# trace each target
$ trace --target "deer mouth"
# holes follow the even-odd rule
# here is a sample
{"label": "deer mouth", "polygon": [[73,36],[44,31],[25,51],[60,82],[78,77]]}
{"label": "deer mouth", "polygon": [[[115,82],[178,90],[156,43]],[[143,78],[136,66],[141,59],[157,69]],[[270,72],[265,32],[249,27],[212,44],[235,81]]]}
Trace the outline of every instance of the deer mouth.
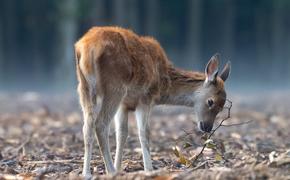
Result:
{"label": "deer mouth", "polygon": [[198,123],[198,127],[201,131],[209,133],[209,131],[210,133],[213,127],[213,123],[202,122],[202,121]]}

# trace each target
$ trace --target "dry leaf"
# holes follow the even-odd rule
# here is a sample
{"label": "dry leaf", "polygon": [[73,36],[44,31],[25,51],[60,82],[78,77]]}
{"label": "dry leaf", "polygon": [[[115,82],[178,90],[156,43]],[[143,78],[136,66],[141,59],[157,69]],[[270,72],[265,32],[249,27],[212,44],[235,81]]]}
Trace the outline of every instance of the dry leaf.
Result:
{"label": "dry leaf", "polygon": [[190,143],[186,142],[183,146],[184,150],[185,149],[192,146]]}
{"label": "dry leaf", "polygon": [[220,155],[222,154],[216,153],[215,156],[215,161],[218,161],[219,162],[223,160],[222,156]]}

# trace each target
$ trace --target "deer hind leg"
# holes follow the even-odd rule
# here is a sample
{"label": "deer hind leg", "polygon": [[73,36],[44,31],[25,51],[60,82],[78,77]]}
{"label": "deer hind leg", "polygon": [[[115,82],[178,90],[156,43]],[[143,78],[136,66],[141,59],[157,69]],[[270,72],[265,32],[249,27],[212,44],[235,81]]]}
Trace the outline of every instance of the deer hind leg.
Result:
{"label": "deer hind leg", "polygon": [[117,92],[113,92],[104,94],[102,101],[102,105],[96,121],[95,132],[96,130],[96,135],[101,153],[104,161],[107,173],[112,174],[116,172],[115,168],[114,167],[113,162],[110,151],[109,140],[109,133],[110,123],[117,111],[121,101],[124,94],[119,91]]}
{"label": "deer hind leg", "polygon": [[150,153],[149,140],[149,126],[148,121],[150,114],[150,109],[151,109],[150,105],[138,105],[135,112],[136,116],[137,123],[138,129],[138,133],[142,151],[143,161],[144,165],[144,169],[145,171],[149,171],[153,170],[151,157]]}
{"label": "deer hind leg", "polygon": [[78,91],[80,99],[80,103],[82,108],[84,119],[83,129],[84,145],[84,151],[85,149],[84,156],[84,161],[82,174],[86,179],[91,177],[90,167],[90,163],[92,152],[92,148],[94,141],[94,137],[93,135],[96,116],[96,100],[97,100],[95,95],[93,95],[93,91],[88,89],[88,84],[85,83],[87,82],[80,82],[78,86]]}
{"label": "deer hind leg", "polygon": [[114,164],[115,168],[119,171],[121,168],[122,156],[124,145],[125,145],[128,134],[128,111],[126,107],[122,105],[121,105],[118,110],[114,118],[115,123],[116,137],[116,152]]}

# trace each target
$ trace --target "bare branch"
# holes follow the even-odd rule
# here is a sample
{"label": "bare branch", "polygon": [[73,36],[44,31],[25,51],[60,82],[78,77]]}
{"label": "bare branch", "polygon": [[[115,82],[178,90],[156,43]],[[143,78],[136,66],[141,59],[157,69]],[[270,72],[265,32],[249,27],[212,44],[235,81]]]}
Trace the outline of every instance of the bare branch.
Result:
{"label": "bare branch", "polygon": [[[221,120],[217,126],[212,130],[206,138],[205,142],[211,138],[218,129],[223,126],[226,127],[242,125],[247,124],[252,122],[252,120],[244,122],[232,124],[223,124],[226,120],[230,119],[231,115],[232,101],[231,101],[227,99],[227,101],[226,99],[227,105],[223,108],[227,110],[227,116]],[[188,167],[193,166],[203,153],[203,152],[207,145],[207,143],[204,143],[204,144],[201,150],[194,158],[192,162]],[[183,139],[183,140],[187,137],[195,133],[193,132],[195,131],[190,132],[185,130],[186,129],[182,129],[182,130],[184,133],[184,135],[179,137],[179,138],[175,140],[175,144],[177,147],[177,143],[179,142],[179,140]]]}
{"label": "bare branch", "polygon": [[[228,102],[230,103],[228,107],[224,107],[228,110],[227,117],[223,119],[222,120],[216,128],[214,128],[207,138],[208,139],[210,139],[212,136],[216,131],[216,130],[222,126],[224,121],[230,118],[231,116],[232,101],[231,101],[227,99],[227,103]],[[195,158],[192,163],[192,167],[194,164],[203,153],[204,150],[207,144],[204,144],[201,151],[200,152]]]}
{"label": "bare branch", "polygon": [[[39,161],[23,161],[24,163],[31,164],[48,164],[63,163],[67,163],[78,164],[82,164],[83,162],[83,160],[67,159],[63,160],[55,160]],[[93,164],[95,164],[100,161],[95,160],[91,160],[92,165]]]}
{"label": "bare branch", "polygon": [[236,126],[248,124],[253,122],[253,120],[249,120],[249,121],[239,123],[227,124],[223,124],[220,126],[227,127]]}
{"label": "bare branch", "polygon": [[65,165],[61,164],[63,165],[58,164],[60,165],[52,165],[51,163],[51,165],[44,167],[38,168],[33,171],[35,173],[37,177],[36,179],[43,179],[44,175],[49,173],[58,172],[69,172],[73,170],[72,166],[67,164]]}
{"label": "bare branch", "polygon": [[228,109],[227,117],[224,118],[219,124],[216,128],[214,128],[210,134],[207,139],[210,139],[213,134],[214,134],[217,129],[223,125],[223,122],[231,117],[231,111],[232,105],[232,101],[231,101],[227,99],[227,103],[228,101],[230,103],[229,107],[226,107],[227,111]]}

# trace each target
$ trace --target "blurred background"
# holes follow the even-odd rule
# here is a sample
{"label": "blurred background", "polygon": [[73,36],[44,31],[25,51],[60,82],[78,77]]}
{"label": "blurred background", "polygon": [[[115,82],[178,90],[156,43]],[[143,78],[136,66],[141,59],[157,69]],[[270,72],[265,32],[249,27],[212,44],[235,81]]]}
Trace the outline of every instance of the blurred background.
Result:
{"label": "blurred background", "polygon": [[[229,60],[232,62],[232,72],[226,83],[227,96],[233,103],[232,116],[226,123],[236,125],[219,129],[208,145],[213,146],[213,150],[206,148],[205,156],[198,162],[191,162],[201,150],[204,137],[197,130],[193,108],[163,106],[154,109],[150,118],[151,149],[154,169],[166,170],[165,176],[159,178],[194,179],[290,179],[290,59],[290,0],[0,0],[0,179],[17,179],[27,178],[40,179],[47,177],[51,179],[79,179],[82,167],[81,161],[83,156],[82,115],[76,91],[77,83],[75,71],[74,43],[93,26],[119,26],[131,29],[141,35],[152,36],[158,40],[175,66],[189,70],[203,71],[210,57],[217,52],[221,54],[221,67]],[[125,146],[123,166],[125,172],[131,172],[143,169],[141,152],[134,117],[130,112],[129,117],[129,137]],[[97,148],[94,148],[92,167],[95,175],[105,173],[104,166]],[[145,179],[158,178],[154,171],[154,176],[143,177],[141,172],[132,176],[128,173],[118,173],[121,180],[134,178]],[[216,125],[227,115],[227,108],[217,116]],[[115,152],[114,131],[110,130],[112,152]],[[178,158],[174,155],[172,148],[181,149]],[[196,167],[187,172],[188,162]],[[176,173],[183,171],[188,174],[178,177]],[[101,175],[95,179],[103,179]],[[7,178],[2,173],[8,173]],[[185,163],[181,163],[182,156]],[[31,177],[39,173],[38,177]]]}
{"label": "blurred background", "polygon": [[175,65],[186,69],[203,71],[206,63],[214,53],[220,52],[222,65],[228,60],[232,60],[232,73],[227,88],[234,92],[257,92],[275,90],[289,90],[290,82],[290,0],[212,0],[208,1],[200,0],[86,0],[0,0],[0,91],[43,91],[47,92],[74,91],[76,86],[73,45],[91,26],[119,26],[131,29],[141,35],[153,36],[160,42]]}

